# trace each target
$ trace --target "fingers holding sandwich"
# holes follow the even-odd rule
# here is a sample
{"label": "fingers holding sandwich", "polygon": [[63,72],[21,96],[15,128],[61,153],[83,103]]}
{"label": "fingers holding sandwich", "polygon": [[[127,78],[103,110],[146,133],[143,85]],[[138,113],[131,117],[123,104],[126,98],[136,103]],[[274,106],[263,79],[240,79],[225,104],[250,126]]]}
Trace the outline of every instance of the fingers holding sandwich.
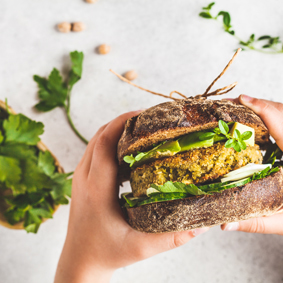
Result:
{"label": "fingers holding sandwich", "polygon": [[279,213],[281,214],[277,214],[267,217],[255,218],[243,221],[225,224],[221,225],[221,229],[225,231],[240,231],[244,232],[253,233],[272,234],[283,235],[283,213]]}
{"label": "fingers holding sandwich", "polygon": [[256,113],[261,118],[268,129],[271,135],[275,140],[277,144],[282,151],[283,147],[283,133],[281,130],[283,126],[283,104],[278,102],[269,101],[267,100],[254,98],[246,95],[240,95],[238,98],[233,100],[234,102],[242,104],[248,107]]}

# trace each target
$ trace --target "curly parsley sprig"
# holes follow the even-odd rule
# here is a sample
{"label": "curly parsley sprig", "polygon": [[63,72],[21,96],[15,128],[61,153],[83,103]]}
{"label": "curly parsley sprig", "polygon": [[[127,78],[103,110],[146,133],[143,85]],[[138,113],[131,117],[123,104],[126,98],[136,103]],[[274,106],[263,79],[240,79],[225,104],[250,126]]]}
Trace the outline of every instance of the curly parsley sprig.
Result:
{"label": "curly parsley sprig", "polygon": [[207,140],[212,138],[216,136],[220,137],[225,137],[227,140],[225,144],[226,149],[227,148],[234,148],[237,152],[241,152],[242,148],[244,151],[246,148],[246,144],[243,140],[248,140],[252,135],[252,131],[247,131],[241,134],[238,129],[235,129],[234,136],[233,138],[229,131],[229,125],[222,120],[219,120],[218,125],[219,126],[212,131],[214,132],[207,132],[200,136],[199,139],[202,140]]}
{"label": "curly parsley sprig", "polygon": [[232,28],[231,22],[231,18],[230,14],[226,11],[220,11],[216,16],[212,16],[211,11],[212,8],[215,4],[215,2],[211,2],[207,7],[202,8],[203,11],[198,16],[208,19],[218,20],[218,18],[222,16],[222,20],[224,31],[235,37],[239,42],[243,50],[248,49],[264,53],[273,54],[283,53],[283,45],[281,41],[280,37],[273,37],[269,35],[264,35],[257,38],[256,39],[255,34],[251,35],[248,40],[244,41],[236,35],[234,30]]}
{"label": "curly parsley sprig", "polygon": [[82,73],[82,68],[83,60],[84,56],[82,52],[75,51],[70,53],[70,57],[72,65],[67,81],[65,83],[63,80],[58,69],[54,68],[50,74],[48,78],[41,77],[37,75],[34,75],[34,80],[38,85],[39,90],[38,95],[40,99],[39,103],[35,105],[36,109],[43,112],[47,112],[57,107],[64,107],[67,117],[69,123],[71,127],[75,133],[83,142],[87,144],[88,140],[82,136],[75,126],[72,120],[70,113],[70,102],[71,92],[74,85],[76,83],[81,79]]}

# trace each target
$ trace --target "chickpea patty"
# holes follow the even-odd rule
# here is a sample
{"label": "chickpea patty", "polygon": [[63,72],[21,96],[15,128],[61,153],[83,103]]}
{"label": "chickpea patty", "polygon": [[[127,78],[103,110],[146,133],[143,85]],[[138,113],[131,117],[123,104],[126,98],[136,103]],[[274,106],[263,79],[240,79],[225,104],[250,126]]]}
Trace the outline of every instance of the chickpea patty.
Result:
{"label": "chickpea patty", "polygon": [[162,185],[168,181],[175,181],[182,182],[186,184],[199,184],[215,180],[221,177],[231,171],[239,168],[251,163],[262,164],[262,155],[258,145],[253,147],[249,146],[244,150],[237,152],[232,148],[225,148],[224,144],[222,141],[221,143],[217,143],[210,147],[206,148],[195,149],[187,152],[177,154],[172,157],[165,158],[156,160],[150,163],[143,165],[132,170],[130,180],[133,193],[135,197],[146,195],[146,191],[150,186],[152,184]]}

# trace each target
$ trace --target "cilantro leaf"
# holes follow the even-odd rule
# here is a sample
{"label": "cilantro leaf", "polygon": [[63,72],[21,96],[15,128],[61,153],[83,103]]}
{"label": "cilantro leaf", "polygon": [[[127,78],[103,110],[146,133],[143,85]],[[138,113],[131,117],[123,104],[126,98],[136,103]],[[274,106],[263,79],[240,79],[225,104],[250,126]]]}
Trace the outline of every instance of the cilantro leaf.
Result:
{"label": "cilantro leaf", "polygon": [[37,163],[32,160],[26,159],[21,162],[22,174],[21,182],[18,184],[13,184],[11,187],[15,194],[17,194],[25,192],[35,192],[44,188],[52,188],[52,184],[53,184],[51,179],[49,176],[45,175],[41,168],[38,167]]}
{"label": "cilantro leaf", "polygon": [[3,144],[5,145],[0,145],[0,155],[11,157],[18,159],[27,159],[36,160],[36,148],[33,146],[31,146],[23,144]]}
{"label": "cilantro leaf", "polygon": [[72,66],[71,70],[69,74],[69,79],[68,84],[71,89],[75,83],[81,79],[82,73],[82,68],[83,60],[84,56],[82,52],[75,51],[70,53],[70,57],[72,62]]}
{"label": "cilantro leaf", "polygon": [[14,158],[2,156],[0,156],[0,181],[6,184],[7,187],[12,186],[10,185],[19,182],[21,178],[21,172],[20,164],[18,160]]}
{"label": "cilantro leaf", "polygon": [[11,208],[13,209],[8,209],[4,214],[4,215],[7,220],[9,224],[13,225],[21,221],[24,217],[26,212],[17,208]]}
{"label": "cilantro leaf", "polygon": [[48,150],[44,151],[45,152],[40,151],[38,159],[38,164],[39,168],[41,168],[46,175],[51,176],[52,176],[55,170],[54,159],[51,154]]}
{"label": "cilantro leaf", "polygon": [[56,173],[52,178],[53,183],[52,188],[52,192],[51,190],[50,194],[55,202],[55,203],[60,204],[64,204],[66,203],[66,199],[65,196],[71,197],[72,185],[72,179],[66,179],[69,177],[70,173],[68,174],[62,174]]}
{"label": "cilantro leaf", "polygon": [[34,77],[34,81],[37,82],[39,88],[38,95],[40,99],[40,102],[34,106],[36,109],[44,112],[49,111],[59,106],[60,107],[65,105],[65,101],[67,97],[68,90],[66,85],[63,81],[61,76],[59,72],[55,67],[50,74],[48,79],[43,78],[36,75]]}
{"label": "cilantro leaf", "polygon": [[8,119],[4,121],[3,126],[3,127],[5,131],[5,141],[6,143],[10,142],[14,143],[14,142],[27,144],[28,145],[35,145],[40,141],[39,134],[40,136],[43,132],[44,125],[40,122],[33,121],[21,114],[16,114],[18,115],[10,115]]}
{"label": "cilantro leaf", "polygon": [[82,52],[75,51],[70,53],[70,57],[72,64],[68,77],[65,82],[63,80],[58,69],[54,68],[47,79],[36,75],[33,77],[39,88],[38,92],[38,96],[40,100],[35,106],[36,109],[40,111],[45,112],[49,111],[57,107],[62,107],[65,109],[67,118],[70,125],[75,134],[85,143],[88,144],[88,140],[83,137],[76,128],[72,120],[70,113],[70,102],[71,92],[73,85],[81,79],[82,74],[82,70],[83,60],[84,56]]}

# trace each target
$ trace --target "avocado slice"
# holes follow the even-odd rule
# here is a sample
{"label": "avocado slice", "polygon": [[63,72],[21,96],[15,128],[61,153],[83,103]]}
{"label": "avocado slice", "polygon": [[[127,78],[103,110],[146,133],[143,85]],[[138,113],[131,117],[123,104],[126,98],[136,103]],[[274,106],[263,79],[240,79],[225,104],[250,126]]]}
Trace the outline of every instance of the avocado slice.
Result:
{"label": "avocado slice", "polygon": [[209,147],[213,145],[214,143],[214,138],[212,137],[211,139],[207,140],[201,140],[198,138],[206,132],[204,131],[200,131],[202,132],[197,132],[190,134],[187,135],[179,139],[179,144],[181,148],[181,152],[186,151],[197,148],[205,147]]}

